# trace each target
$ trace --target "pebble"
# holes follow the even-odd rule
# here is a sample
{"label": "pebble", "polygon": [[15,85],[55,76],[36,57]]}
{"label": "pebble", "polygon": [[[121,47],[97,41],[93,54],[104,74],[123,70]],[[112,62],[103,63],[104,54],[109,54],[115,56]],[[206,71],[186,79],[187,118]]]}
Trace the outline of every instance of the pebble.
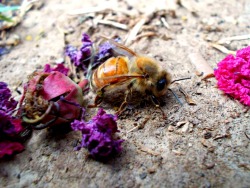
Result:
{"label": "pebble", "polygon": [[205,133],[204,134],[204,138],[207,139],[211,138],[212,136],[211,132],[207,132]]}
{"label": "pebble", "polygon": [[186,123],[182,128],[181,132],[182,130],[182,133],[187,133],[189,129],[189,123]]}
{"label": "pebble", "polygon": [[147,173],[145,172],[144,172],[140,174],[139,175],[142,180],[146,178],[147,177]]}
{"label": "pebble", "polygon": [[156,167],[150,167],[152,168],[148,168],[147,172],[148,170],[148,174],[149,172],[151,174],[156,172]]}
{"label": "pebble", "polygon": [[179,128],[188,123],[187,121],[179,121],[181,122],[177,122],[176,127]]}
{"label": "pebble", "polygon": [[174,126],[170,125],[168,127],[168,131],[171,132],[175,131],[174,130]]}
{"label": "pebble", "polygon": [[208,163],[204,164],[207,169],[211,169],[214,168],[215,164],[216,163],[210,162],[212,163]]}

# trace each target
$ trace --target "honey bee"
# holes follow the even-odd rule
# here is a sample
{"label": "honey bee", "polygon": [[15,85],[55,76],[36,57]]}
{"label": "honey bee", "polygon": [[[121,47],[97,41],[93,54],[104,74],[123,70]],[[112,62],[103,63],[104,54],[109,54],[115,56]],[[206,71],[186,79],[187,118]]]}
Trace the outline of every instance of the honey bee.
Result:
{"label": "honey bee", "polygon": [[123,101],[120,106],[117,114],[121,113],[128,103],[128,99],[129,93],[132,99],[135,93],[139,94],[139,98],[143,99],[143,96],[149,96],[155,105],[159,107],[158,97],[165,95],[171,82],[171,76],[169,72],[168,72],[159,65],[156,60],[136,53],[132,50],[125,46],[112,40],[108,40],[113,46],[115,51],[119,51],[120,53],[118,56],[109,58],[103,63],[93,71],[90,77],[90,83],[91,87],[97,94],[95,101],[93,105],[89,105],[89,107],[95,107],[100,104],[107,95],[113,98],[116,94],[118,89],[125,86],[125,90],[123,93]]}

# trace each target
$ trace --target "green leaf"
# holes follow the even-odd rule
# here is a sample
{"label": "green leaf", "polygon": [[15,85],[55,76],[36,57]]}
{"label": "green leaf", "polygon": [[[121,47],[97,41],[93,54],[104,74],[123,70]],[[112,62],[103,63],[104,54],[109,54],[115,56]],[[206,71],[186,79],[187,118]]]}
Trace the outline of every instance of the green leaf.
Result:
{"label": "green leaf", "polygon": [[9,22],[13,22],[13,20],[12,19],[7,17],[0,13],[0,20],[6,21]]}

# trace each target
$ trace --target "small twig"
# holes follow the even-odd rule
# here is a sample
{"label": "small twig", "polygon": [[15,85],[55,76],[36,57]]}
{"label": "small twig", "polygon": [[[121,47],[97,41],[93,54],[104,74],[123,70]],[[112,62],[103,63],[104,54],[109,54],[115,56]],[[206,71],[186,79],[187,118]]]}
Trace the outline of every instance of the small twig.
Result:
{"label": "small twig", "polygon": [[147,123],[150,118],[151,117],[146,117],[144,121],[143,122],[139,124],[135,127],[128,131],[127,133],[129,133],[137,129],[141,129],[144,128],[145,124]]}
{"label": "small twig", "polygon": [[140,34],[136,36],[135,40],[138,40],[144,37],[158,36],[157,35],[157,33],[153,32],[147,32]]}
{"label": "small twig", "polygon": [[131,30],[128,36],[126,42],[125,40],[125,45],[129,46],[127,45],[131,44],[132,41],[135,40],[137,35],[144,24],[145,24],[146,20],[145,18],[142,18],[140,21],[135,24],[135,25]]}
{"label": "small twig", "polygon": [[161,154],[158,152],[156,152],[151,149],[141,145],[139,147],[140,150],[147,153],[155,156],[159,156]]}
{"label": "small twig", "polygon": [[224,135],[219,135],[212,139],[215,140],[216,140],[224,138],[229,138],[230,136],[230,134],[222,134]]}
{"label": "small twig", "polygon": [[246,130],[244,133],[246,137],[246,138],[250,140],[250,137],[247,135]]}
{"label": "small twig", "polygon": [[22,18],[28,10],[32,7],[32,4],[40,0],[24,0],[21,5],[20,10],[21,14],[20,14]]}
{"label": "small twig", "polygon": [[23,82],[24,81],[18,81],[18,82],[17,86],[14,88],[14,92],[15,90],[20,96],[22,93],[18,88],[22,86]]}
{"label": "small twig", "polygon": [[106,6],[101,6],[97,7],[89,7],[77,9],[72,10],[67,13],[68,15],[73,16],[78,16],[83,14],[98,13],[102,13],[110,11],[114,12],[118,12],[132,17],[136,15],[136,12],[134,11],[129,10],[122,8],[115,7],[114,9],[110,7]]}
{"label": "small twig", "polygon": [[221,39],[218,41],[217,40],[217,44],[224,44],[224,43],[228,44],[233,41],[238,40],[243,40],[250,39],[250,34],[246,34],[248,35],[244,35],[229,37]]}
{"label": "small twig", "polygon": [[124,30],[128,30],[129,29],[127,25],[112,21],[108,20],[96,20],[98,19],[95,20],[97,24],[101,24],[111,26]]}
{"label": "small twig", "polygon": [[211,46],[222,52],[226,54],[231,54],[236,55],[236,52],[234,51],[229,50],[225,47],[219,44],[213,43],[211,43]]}
{"label": "small twig", "polygon": [[183,92],[183,96],[184,95],[186,100],[189,105],[196,105],[196,103],[194,101],[187,93],[183,88],[179,87],[179,90],[182,94]]}
{"label": "small twig", "polygon": [[185,155],[185,153],[177,150],[174,150],[173,148],[172,152],[176,155],[180,155],[178,156]]}
{"label": "small twig", "polygon": [[200,53],[191,53],[190,55],[189,53],[189,58],[191,63],[195,66],[197,71],[198,71],[199,75],[203,75],[202,79],[205,79],[210,78],[214,76],[214,71],[207,62],[202,56]]}
{"label": "small twig", "polygon": [[171,84],[175,83],[175,82],[184,80],[191,79],[191,77],[185,77],[187,78],[183,78],[177,79],[172,81]]}
{"label": "small twig", "polygon": [[161,17],[160,19],[161,21],[165,28],[166,27],[168,29],[170,29],[170,27],[168,23],[164,17]]}
{"label": "small twig", "polygon": [[75,16],[77,16],[83,14],[95,13],[100,12],[104,12],[109,10],[109,8],[107,7],[102,6],[100,7],[88,7],[79,9],[75,9],[68,12],[68,15]]}

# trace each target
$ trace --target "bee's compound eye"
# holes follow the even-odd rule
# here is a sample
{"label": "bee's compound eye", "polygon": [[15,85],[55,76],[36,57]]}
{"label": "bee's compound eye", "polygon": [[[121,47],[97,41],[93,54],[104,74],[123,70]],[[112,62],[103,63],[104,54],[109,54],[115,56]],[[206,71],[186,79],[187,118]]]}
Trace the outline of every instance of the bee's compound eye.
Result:
{"label": "bee's compound eye", "polygon": [[163,90],[167,82],[165,78],[162,79],[157,82],[157,90],[159,91]]}

